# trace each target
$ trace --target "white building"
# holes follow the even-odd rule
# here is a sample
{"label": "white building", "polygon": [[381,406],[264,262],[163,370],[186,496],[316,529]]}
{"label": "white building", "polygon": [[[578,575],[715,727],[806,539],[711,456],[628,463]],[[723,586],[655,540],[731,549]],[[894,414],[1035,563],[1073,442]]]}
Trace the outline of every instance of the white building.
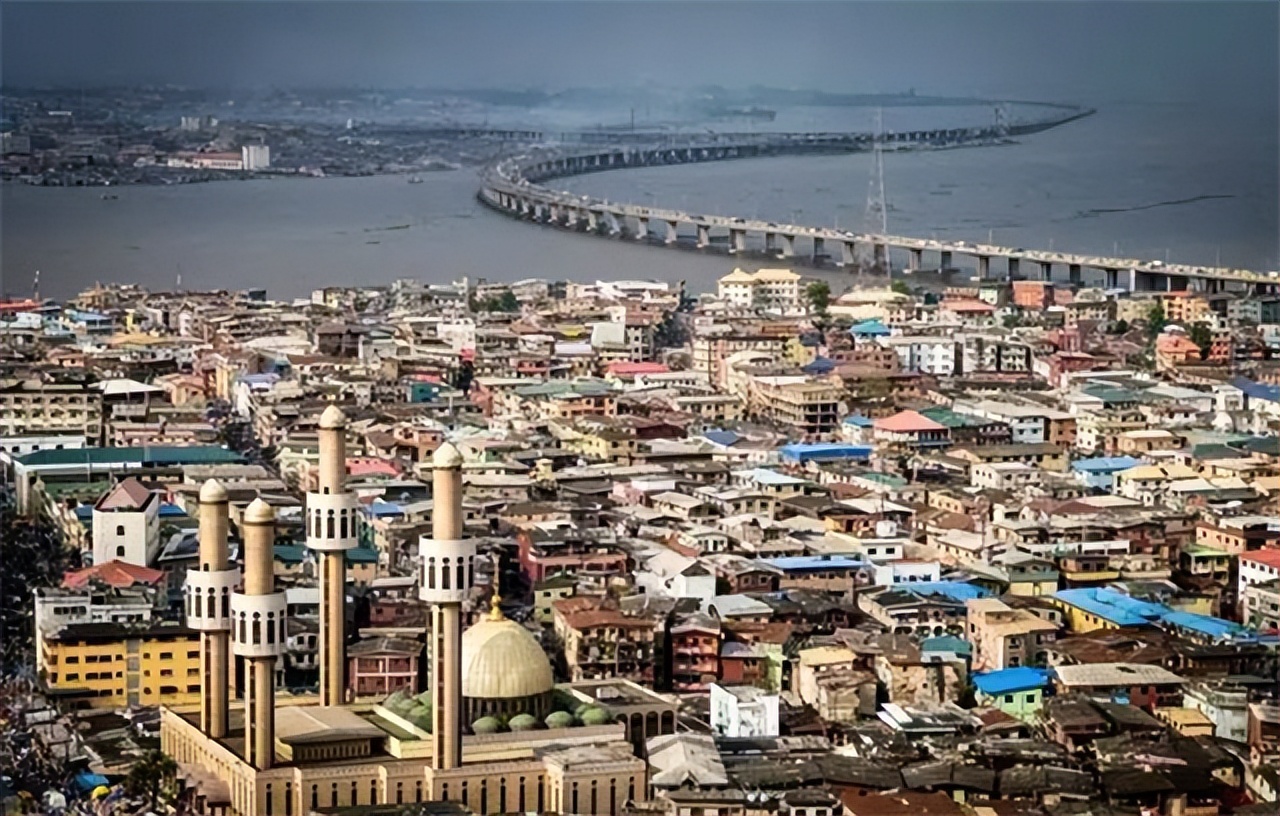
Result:
{"label": "white building", "polygon": [[710,686],[710,712],[712,731],[717,736],[733,738],[776,737],[780,735],[779,714],[779,695],[770,693],[753,686],[723,686],[712,682]]}
{"label": "white building", "polygon": [[738,268],[729,274],[719,279],[717,291],[719,299],[731,305],[745,309],[774,311],[785,313],[795,313],[803,311],[800,281],[802,276],[787,269],[761,269],[752,274]]}
{"label": "white building", "polygon": [[1256,551],[1241,553],[1238,558],[1238,576],[1237,597],[1243,598],[1247,587],[1280,579],[1280,550],[1274,549],[1264,549]]}
{"label": "white building", "polygon": [[909,336],[898,337],[889,336],[877,338],[876,342],[882,346],[893,349],[898,355],[901,370],[905,372],[933,374],[939,376],[953,376],[958,372],[958,361],[962,361],[962,354],[956,341],[949,337]]}
{"label": "white building", "polygon": [[915,559],[906,559],[874,565],[874,584],[882,586],[886,586],[903,583],[936,582],[941,580],[941,566],[939,562]]}
{"label": "white building", "polygon": [[242,169],[248,171],[267,169],[270,165],[270,148],[266,145],[246,145],[241,147],[242,163]]}
{"label": "white building", "polygon": [[118,483],[95,504],[92,515],[93,564],[100,564],[116,560],[145,567],[149,566],[159,552],[159,510],[161,503],[159,496],[145,487],[136,478],[130,477]]}

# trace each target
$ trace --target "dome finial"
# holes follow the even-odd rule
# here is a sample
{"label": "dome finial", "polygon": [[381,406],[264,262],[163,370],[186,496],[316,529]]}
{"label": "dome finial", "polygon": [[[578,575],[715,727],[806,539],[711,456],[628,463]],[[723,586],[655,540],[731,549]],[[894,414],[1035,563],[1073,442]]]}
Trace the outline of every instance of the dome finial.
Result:
{"label": "dome finial", "polygon": [[502,599],[500,595],[495,591],[491,598],[491,606],[488,619],[492,621],[501,621],[506,620],[505,616],[499,607]]}

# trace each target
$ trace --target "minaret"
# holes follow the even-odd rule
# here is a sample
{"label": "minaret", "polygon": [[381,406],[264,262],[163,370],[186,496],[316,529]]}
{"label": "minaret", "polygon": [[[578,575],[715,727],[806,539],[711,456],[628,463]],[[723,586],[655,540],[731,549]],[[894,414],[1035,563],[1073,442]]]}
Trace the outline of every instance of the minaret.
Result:
{"label": "minaret", "polygon": [[357,497],[345,490],[346,462],[346,417],[338,407],[330,405],[319,419],[319,486],[317,492],[308,493],[306,501],[308,530],[307,546],[318,553],[321,595],[320,612],[320,704],[326,706],[341,705],[344,700],[346,569],[345,552],[357,546]]}
{"label": "minaret", "polygon": [[274,758],[274,678],[277,659],[283,654],[287,638],[285,593],[275,589],[273,556],[275,511],[259,497],[249,505],[244,514],[244,589],[232,596],[232,641],[235,655],[246,659],[245,724],[245,759],[260,771],[271,768]]}
{"label": "minaret", "polygon": [[184,589],[187,625],[201,633],[201,673],[203,678],[201,697],[201,730],[211,738],[220,739],[227,735],[228,721],[229,641],[231,621],[231,596],[240,579],[239,571],[228,563],[228,496],[224,486],[210,478],[202,487],[199,494],[199,567],[188,571]]}
{"label": "minaret", "polygon": [[431,678],[433,709],[433,769],[456,769],[461,764],[462,716],[463,709],[461,651],[462,623],[461,606],[470,596],[474,581],[475,544],[463,539],[461,455],[453,445],[446,442],[439,447],[433,457],[433,538],[420,538],[421,579],[420,599],[432,605]]}

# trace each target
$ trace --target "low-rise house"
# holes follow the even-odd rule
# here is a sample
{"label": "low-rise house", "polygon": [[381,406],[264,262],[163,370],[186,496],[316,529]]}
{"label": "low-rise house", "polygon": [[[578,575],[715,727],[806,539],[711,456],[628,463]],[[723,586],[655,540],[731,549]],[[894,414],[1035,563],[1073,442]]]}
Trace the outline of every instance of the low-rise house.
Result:
{"label": "low-rise house", "polygon": [[1002,669],[973,675],[972,681],[976,689],[976,699],[980,705],[990,705],[1020,720],[1026,721],[1035,718],[1041,709],[1045,689],[1051,685],[1050,674],[1046,670],[1024,667]]}
{"label": "low-rise house", "polygon": [[1076,693],[1140,707],[1151,713],[1156,707],[1180,704],[1186,683],[1185,679],[1162,667],[1142,664],[1124,663],[1099,663],[1055,667],[1054,684],[1061,693]]}

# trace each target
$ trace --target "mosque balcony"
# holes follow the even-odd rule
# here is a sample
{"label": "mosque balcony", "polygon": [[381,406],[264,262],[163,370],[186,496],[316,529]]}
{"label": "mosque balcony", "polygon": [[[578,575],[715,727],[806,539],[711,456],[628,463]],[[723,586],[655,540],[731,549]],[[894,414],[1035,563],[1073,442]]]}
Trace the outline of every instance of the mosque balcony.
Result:
{"label": "mosque balcony", "polygon": [[188,570],[183,590],[186,621],[189,627],[198,631],[227,631],[231,625],[231,596],[242,578],[238,568],[215,571]]}
{"label": "mosque balcony", "polygon": [[419,596],[422,601],[433,604],[442,603],[461,603],[469,599],[474,586],[477,555],[474,540],[460,540],[444,541],[423,537],[419,540],[420,566]]}
{"label": "mosque balcony", "polygon": [[307,547],[315,551],[326,552],[345,551],[357,547],[359,542],[359,506],[356,494],[347,492],[337,493],[308,492],[306,500]]}
{"label": "mosque balcony", "polygon": [[284,654],[288,643],[286,616],[286,593],[276,592],[264,595],[247,595],[236,592],[231,599],[232,622],[231,626],[233,654],[242,657],[278,657]]}

